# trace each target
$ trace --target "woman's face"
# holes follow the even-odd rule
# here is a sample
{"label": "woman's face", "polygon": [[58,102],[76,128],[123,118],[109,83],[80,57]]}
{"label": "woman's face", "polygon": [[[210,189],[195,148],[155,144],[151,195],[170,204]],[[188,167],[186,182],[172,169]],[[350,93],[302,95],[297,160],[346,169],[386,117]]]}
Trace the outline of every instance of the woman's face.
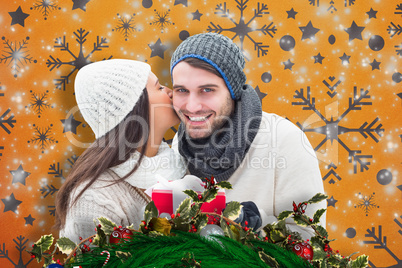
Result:
{"label": "woman's face", "polygon": [[159,81],[155,74],[151,72],[149,76],[148,81],[146,86],[150,104],[150,121],[155,127],[160,128],[166,130],[180,122],[180,120],[174,110],[172,104],[172,91],[170,88],[160,85]]}

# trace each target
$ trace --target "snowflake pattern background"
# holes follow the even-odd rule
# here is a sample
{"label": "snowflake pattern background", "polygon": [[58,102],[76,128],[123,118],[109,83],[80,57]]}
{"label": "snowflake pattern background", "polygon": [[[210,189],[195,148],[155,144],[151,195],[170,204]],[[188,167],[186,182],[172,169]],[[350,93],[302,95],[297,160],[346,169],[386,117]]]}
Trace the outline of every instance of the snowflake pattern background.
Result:
{"label": "snowflake pattern background", "polygon": [[[259,95],[264,111],[275,113],[286,118],[303,130],[320,161],[321,174],[328,199],[327,227],[334,246],[345,255],[358,251],[370,256],[370,267],[400,267],[402,256],[400,245],[402,230],[402,183],[401,179],[402,113],[402,1],[327,0],[273,1],[251,0],[216,0],[122,1],[111,4],[107,1],[83,0],[65,1],[51,0],[17,1],[13,0],[4,2],[0,11],[2,32],[0,46],[0,213],[2,231],[0,235],[0,267],[37,267],[23,248],[30,246],[49,230],[53,223],[55,213],[54,198],[86,144],[94,140],[94,136],[79,112],[75,111],[74,80],[79,69],[89,63],[112,58],[129,58],[148,62],[162,83],[171,87],[169,73],[170,57],[177,45],[191,35],[203,32],[216,32],[229,37],[240,47],[246,58],[245,72],[249,83]],[[171,141],[176,129],[172,127],[164,138],[167,142]]]}

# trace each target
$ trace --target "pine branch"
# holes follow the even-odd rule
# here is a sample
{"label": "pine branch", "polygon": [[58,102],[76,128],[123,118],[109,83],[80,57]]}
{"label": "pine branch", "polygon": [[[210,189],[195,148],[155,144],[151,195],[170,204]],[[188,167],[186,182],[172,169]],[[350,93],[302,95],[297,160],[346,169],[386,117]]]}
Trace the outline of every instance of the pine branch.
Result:
{"label": "pine branch", "polygon": [[372,96],[368,95],[369,91],[367,90],[363,91],[365,90],[362,88],[360,90],[360,95],[361,96],[357,95],[357,88],[355,85],[354,90],[354,98],[349,98],[349,106],[347,110],[338,118],[338,122],[347,115],[350,111],[355,110],[361,110],[361,107],[359,106],[368,105],[372,105],[372,102],[365,102],[362,100],[366,99],[370,99],[371,97]]}
{"label": "pine branch", "polygon": [[24,251],[26,249],[25,245],[28,241],[28,240],[27,238],[24,242],[23,240],[26,238],[21,235],[15,239],[19,240],[17,242],[14,238],[13,240],[16,245],[17,250],[20,252]]}
{"label": "pine branch", "polygon": [[97,36],[97,41],[98,42],[94,43],[94,47],[92,52],[88,55],[92,55],[95,51],[101,51],[103,47],[104,48],[108,48],[109,46],[104,44],[107,44],[107,39],[103,37],[99,38],[99,36]]}
{"label": "pine branch", "polygon": [[[402,26],[398,24],[399,25],[395,25],[392,21],[391,24],[391,26],[388,26],[387,31],[391,36],[391,38],[397,34],[398,35],[400,35],[402,32]],[[391,27],[392,26],[394,27]]]}
{"label": "pine branch", "polygon": [[8,125],[10,128],[14,128],[14,123],[16,123],[16,120],[14,119],[14,115],[10,115],[6,120],[4,119],[8,114],[11,110],[10,107],[8,110],[3,113],[4,114],[0,116],[0,127],[1,127],[8,133],[6,134],[10,134],[12,132],[4,125]]}
{"label": "pine branch", "polygon": [[257,50],[257,55],[259,58],[261,54],[263,56],[267,55],[269,45],[263,45],[262,42],[257,42],[252,39],[252,38],[247,35],[249,37],[250,41],[252,41],[254,44],[254,50]]}
{"label": "pine branch", "polygon": [[369,137],[366,135],[369,135],[377,144],[379,140],[374,136],[372,132],[376,132],[379,136],[381,132],[384,132],[384,130],[385,129],[381,128],[382,126],[381,122],[377,127],[373,127],[375,123],[379,120],[378,116],[371,124],[367,126],[368,123],[366,122],[358,129],[359,133],[365,138]]}
{"label": "pine branch", "polygon": [[363,241],[364,244],[371,244],[375,245],[374,248],[375,249],[385,249],[390,256],[399,263],[400,265],[401,261],[387,246],[387,238],[386,236],[382,236],[382,227],[380,224],[378,227],[378,237],[375,233],[375,227],[372,227],[370,231],[370,229],[365,230],[367,231],[367,234],[365,234],[365,237],[368,237],[373,239],[373,241]]}
{"label": "pine branch", "polygon": [[[229,18],[229,19],[232,23],[236,24],[236,23],[231,16],[230,13],[229,9],[226,8],[226,2],[224,2],[223,7],[222,4],[220,4],[216,5],[216,6],[214,14],[216,14],[222,17]],[[212,22],[211,23],[212,25]]]}
{"label": "pine branch", "polygon": [[[316,0],[309,0],[309,4],[313,6],[316,6]],[[317,6],[319,6],[319,0],[317,0]]]}
{"label": "pine branch", "polygon": [[55,68],[57,68],[57,69],[63,65],[64,64],[66,64],[66,62],[62,62],[59,58],[55,59],[54,57],[50,55],[50,59],[47,60],[46,64],[49,69],[50,67],[50,71],[51,71]]}
{"label": "pine branch", "polygon": [[[360,164],[360,172],[364,172],[364,170],[368,170],[369,168],[370,162],[366,161],[363,160],[367,158],[372,158],[372,155],[360,155],[361,151],[362,150],[350,150],[349,153],[349,163],[352,163],[353,161],[354,171],[355,175],[357,172],[357,165]],[[340,141],[339,139],[338,142]]]}
{"label": "pine branch", "polygon": [[78,44],[83,45],[86,41],[86,39],[87,41],[86,36],[90,33],[85,31],[87,30],[81,28],[76,31],[80,34],[78,35],[75,31],[74,34],[77,38],[76,39],[76,40]]}
{"label": "pine branch", "polygon": [[58,191],[59,189],[56,188],[52,185],[48,185],[46,186],[47,188],[43,187],[40,189],[42,196],[43,194],[45,199],[49,194],[52,195]]}
{"label": "pine branch", "polygon": [[236,8],[237,7],[241,12],[242,13],[247,7],[247,5],[246,4],[250,1],[248,0],[244,1],[242,0],[238,1],[240,0],[236,0],[235,1],[237,4]]}
{"label": "pine branch", "polygon": [[270,35],[272,38],[273,36],[276,32],[277,30],[275,25],[272,26],[273,22],[272,21],[269,25],[265,25],[261,28],[256,30],[263,32],[265,36],[267,34]]}
{"label": "pine branch", "polygon": [[212,26],[208,26],[207,31],[210,32],[218,33],[218,34],[222,33],[223,29],[224,30],[220,25],[216,25],[212,22],[209,23],[213,26],[211,27]]}
{"label": "pine branch", "polygon": [[67,160],[70,164],[71,169],[79,157],[74,154],[75,155],[73,155],[69,158]]}
{"label": "pine branch", "polygon": [[8,254],[8,250],[5,249],[5,243],[3,243],[2,249],[0,246],[0,258],[5,258],[9,260],[9,262],[11,262],[16,268],[16,265],[10,258]]}
{"label": "pine branch", "polygon": [[308,85],[306,96],[304,96],[304,90],[302,87],[299,92],[298,90],[295,91],[295,95],[293,96],[295,99],[299,99],[302,101],[298,102],[292,102],[292,105],[298,105],[307,106],[302,108],[304,110],[315,110],[315,100],[314,96],[312,99],[310,96],[310,88]]}
{"label": "pine branch", "polygon": [[268,9],[268,5],[263,3],[258,2],[257,4],[257,8],[258,9],[254,10],[254,18],[258,17],[262,17],[262,15],[269,14]]}
{"label": "pine branch", "polygon": [[49,212],[49,213],[51,216],[55,216],[55,212],[56,212],[55,206],[48,206]]}
{"label": "pine branch", "polygon": [[56,164],[52,164],[50,165],[48,174],[50,175],[54,175],[55,178],[60,178],[65,179],[63,175],[63,171],[64,170],[60,169],[60,165],[58,161],[57,165],[57,169],[56,166]]}

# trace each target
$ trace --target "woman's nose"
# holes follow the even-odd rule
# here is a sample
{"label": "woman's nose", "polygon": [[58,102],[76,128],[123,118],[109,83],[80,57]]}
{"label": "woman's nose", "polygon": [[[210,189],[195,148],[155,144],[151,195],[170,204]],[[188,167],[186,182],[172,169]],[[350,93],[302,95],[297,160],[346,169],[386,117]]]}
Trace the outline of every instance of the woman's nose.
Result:
{"label": "woman's nose", "polygon": [[174,97],[173,96],[173,92],[170,88],[166,87],[164,87],[165,94],[166,93],[169,97],[170,98]]}

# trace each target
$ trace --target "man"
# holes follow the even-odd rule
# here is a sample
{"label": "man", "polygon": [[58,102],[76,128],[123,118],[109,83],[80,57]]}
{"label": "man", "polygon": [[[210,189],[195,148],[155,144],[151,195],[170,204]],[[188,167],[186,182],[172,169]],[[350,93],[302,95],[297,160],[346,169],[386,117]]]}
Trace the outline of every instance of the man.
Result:
{"label": "man", "polygon": [[[173,147],[187,160],[189,172],[194,175],[209,178],[213,175],[217,181],[229,181],[234,189],[226,192],[227,201],[252,201],[257,205],[262,219],[262,226],[275,221],[280,212],[292,209],[292,201],[298,203],[307,200],[319,192],[324,193],[323,185],[316,156],[303,132],[289,121],[277,115],[263,112],[260,100],[254,89],[245,83],[246,77],[243,71],[245,63],[242,52],[228,37],[213,33],[190,36],[178,46],[171,58],[171,72],[173,84],[173,106],[182,121],[173,142]],[[287,224],[291,230],[300,232],[306,238],[312,235],[312,231],[295,225],[292,219],[288,219]],[[326,207],[325,201],[319,204],[309,205],[306,212],[311,218],[317,209]],[[320,223],[325,227],[325,215]]]}

